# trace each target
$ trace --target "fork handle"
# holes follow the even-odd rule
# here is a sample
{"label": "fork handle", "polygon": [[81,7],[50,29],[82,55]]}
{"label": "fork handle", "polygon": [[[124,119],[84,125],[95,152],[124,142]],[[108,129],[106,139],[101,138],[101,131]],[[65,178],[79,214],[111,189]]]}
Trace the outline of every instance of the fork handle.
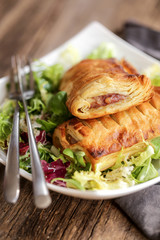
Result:
{"label": "fork handle", "polygon": [[32,128],[30,119],[27,108],[26,102],[23,96],[23,94],[21,91],[22,95],[22,98],[25,111],[26,115],[26,119],[28,131],[28,137],[29,141],[30,153],[32,169],[33,190],[34,192],[34,199],[36,207],[41,208],[47,208],[51,203],[51,199],[46,183],[41,165],[39,154],[38,152],[36,143]]}
{"label": "fork handle", "polygon": [[6,161],[5,173],[4,180],[4,195],[7,202],[11,203],[15,203],[18,199],[20,190],[19,183],[19,105],[17,100],[16,102],[16,106],[13,119],[13,126],[9,144]]}

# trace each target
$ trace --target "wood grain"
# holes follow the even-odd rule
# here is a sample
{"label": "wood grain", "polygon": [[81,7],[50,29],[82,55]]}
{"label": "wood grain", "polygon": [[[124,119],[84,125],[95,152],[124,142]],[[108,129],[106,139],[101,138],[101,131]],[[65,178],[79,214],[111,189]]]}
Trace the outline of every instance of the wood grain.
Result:
{"label": "wood grain", "polygon": [[[134,19],[151,27],[160,30],[160,0],[147,0],[143,1],[135,0],[116,0],[112,1],[81,0],[47,0],[43,1],[35,0],[29,0],[25,1],[17,0],[0,0],[0,75],[2,76],[8,72],[10,63],[10,58],[14,53],[29,55],[37,59],[55,48],[75,34],[91,21],[95,20],[99,21],[113,31],[117,32],[121,30],[126,19]],[[91,201],[77,199],[58,194],[51,192],[53,203],[47,210],[39,210],[34,207],[32,195],[32,184],[28,181],[22,178],[21,181],[21,192],[20,197],[16,205],[11,205],[5,202],[3,195],[3,179],[4,167],[0,164],[0,201],[1,205],[0,214],[0,239],[3,240],[9,239],[13,240],[24,239],[32,240],[33,239],[57,239],[68,240],[73,239],[84,240],[88,239],[97,240],[101,239],[110,240],[143,240],[147,239],[143,235],[121,210],[115,205],[114,201]]]}

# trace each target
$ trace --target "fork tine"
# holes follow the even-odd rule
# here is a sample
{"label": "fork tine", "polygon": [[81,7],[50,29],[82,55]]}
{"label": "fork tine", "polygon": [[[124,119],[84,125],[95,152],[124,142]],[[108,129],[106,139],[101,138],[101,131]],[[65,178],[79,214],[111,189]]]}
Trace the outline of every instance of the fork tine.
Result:
{"label": "fork tine", "polygon": [[11,66],[14,70],[16,67],[16,56],[12,56],[11,59]]}
{"label": "fork tine", "polygon": [[17,74],[18,86],[18,91],[20,91],[21,86],[23,89],[22,81],[21,66],[22,65],[21,60],[19,56],[17,56],[15,57],[16,67]]}
{"label": "fork tine", "polygon": [[15,77],[16,64],[16,60],[15,56],[12,56],[11,59],[11,65],[10,76],[9,81],[10,79],[10,93],[16,92],[16,88]]}
{"label": "fork tine", "polygon": [[22,75],[22,79],[23,89],[25,92],[27,89],[27,82],[25,68],[26,63],[26,59],[23,55],[23,57],[21,57],[21,69],[23,73]]}
{"label": "fork tine", "polygon": [[29,86],[31,90],[34,90],[35,86],[35,84],[33,76],[32,68],[30,59],[28,59],[29,73]]}

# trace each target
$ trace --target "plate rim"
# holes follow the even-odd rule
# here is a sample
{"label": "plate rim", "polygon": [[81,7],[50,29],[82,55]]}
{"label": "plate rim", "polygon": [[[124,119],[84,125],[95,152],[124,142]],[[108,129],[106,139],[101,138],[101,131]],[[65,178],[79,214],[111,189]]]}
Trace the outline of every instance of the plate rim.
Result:
{"label": "plate rim", "polygon": [[[158,176],[158,177],[148,181],[147,182],[136,185],[126,188],[122,189],[106,190],[88,190],[84,191],[76,189],[68,188],[66,188],[48,183],[47,184],[48,188],[53,191],[57,193],[63,194],[69,196],[89,200],[115,199],[116,198],[129,195],[147,188],[159,182],[160,182],[160,176]],[[20,169],[20,175],[26,179],[30,181],[32,181],[32,174],[28,173],[28,172],[22,169]],[[0,164],[1,162],[4,166],[6,163],[1,154],[0,153]],[[116,193],[113,192],[116,191]],[[123,189],[123,193],[122,191]]]}

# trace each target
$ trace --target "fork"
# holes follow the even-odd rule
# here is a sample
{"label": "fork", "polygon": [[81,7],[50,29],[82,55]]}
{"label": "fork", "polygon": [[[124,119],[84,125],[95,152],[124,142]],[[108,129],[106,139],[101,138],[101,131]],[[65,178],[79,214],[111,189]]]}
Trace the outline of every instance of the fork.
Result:
{"label": "fork", "polygon": [[[18,79],[21,95],[22,100],[24,107],[26,118],[28,133],[29,144],[32,172],[33,188],[34,196],[34,200],[36,207],[40,208],[44,208],[48,207],[51,203],[51,199],[46,183],[41,165],[38,151],[36,143],[31,124],[30,118],[28,113],[26,101],[25,99],[29,99],[33,97],[35,91],[34,90],[34,81],[31,66],[30,61],[28,61],[29,69],[30,69],[29,74],[29,90],[23,90],[23,81],[26,81],[26,75],[23,69],[23,75],[22,72],[22,60],[19,58],[17,58],[17,65]],[[24,65],[23,68],[24,70]]]}
{"label": "fork", "polygon": [[19,107],[18,100],[20,100],[20,94],[16,86],[15,75],[15,70],[16,66],[15,59],[13,56],[11,59],[11,66],[10,79],[9,77],[10,83],[9,98],[15,100],[16,104],[13,120],[13,126],[11,135],[7,154],[5,171],[4,180],[4,196],[7,202],[11,203],[15,203],[18,199],[20,191],[19,182]]}

